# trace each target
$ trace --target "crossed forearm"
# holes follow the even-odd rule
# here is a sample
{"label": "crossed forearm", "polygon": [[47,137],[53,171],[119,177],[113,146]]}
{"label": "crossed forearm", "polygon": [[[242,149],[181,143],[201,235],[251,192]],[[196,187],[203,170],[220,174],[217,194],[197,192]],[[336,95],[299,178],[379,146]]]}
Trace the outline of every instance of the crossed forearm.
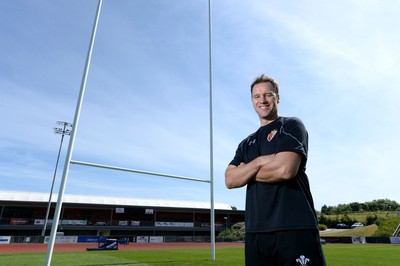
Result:
{"label": "crossed forearm", "polygon": [[251,181],[254,181],[268,183],[275,183],[288,180],[296,176],[301,162],[302,157],[300,154],[293,152],[281,152],[276,154],[260,156],[247,164],[241,163],[239,166],[229,165],[225,174],[225,183],[228,188],[236,188],[244,186]]}
{"label": "crossed forearm", "polygon": [[227,188],[237,188],[241,187],[245,185],[251,181],[256,179],[260,170],[262,169],[264,165],[272,161],[275,155],[265,155],[261,156],[246,164],[242,163],[238,166],[233,165],[229,165],[225,173],[225,181]]}

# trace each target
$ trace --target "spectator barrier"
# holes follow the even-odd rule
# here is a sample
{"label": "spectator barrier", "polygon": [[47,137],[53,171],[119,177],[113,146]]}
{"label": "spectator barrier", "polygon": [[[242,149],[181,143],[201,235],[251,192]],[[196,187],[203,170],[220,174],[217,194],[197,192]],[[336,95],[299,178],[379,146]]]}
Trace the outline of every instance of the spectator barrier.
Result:
{"label": "spectator barrier", "polygon": [[[144,243],[178,242],[210,242],[211,240],[209,236],[132,236],[128,237],[122,236],[106,236],[109,238],[114,238],[119,240],[120,244],[129,244],[129,242]],[[344,244],[400,244],[400,237],[350,237],[320,237],[328,244],[333,244],[337,243]],[[35,236],[0,236],[0,244],[23,243],[48,243],[49,237]],[[68,236],[58,235],[56,238],[56,243],[98,243],[101,236]],[[226,242],[224,238],[220,237],[216,237],[216,242]]]}

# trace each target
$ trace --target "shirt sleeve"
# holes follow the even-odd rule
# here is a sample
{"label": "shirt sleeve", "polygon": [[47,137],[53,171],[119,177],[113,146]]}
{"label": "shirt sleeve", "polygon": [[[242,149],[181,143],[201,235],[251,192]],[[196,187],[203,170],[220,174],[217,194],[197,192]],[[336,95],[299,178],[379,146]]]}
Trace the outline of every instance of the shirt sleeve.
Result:
{"label": "shirt sleeve", "polygon": [[230,165],[239,166],[241,162],[244,162],[244,150],[243,148],[245,141],[244,139],[238,146],[236,150],[236,151],[235,155],[233,159],[229,164]]}
{"label": "shirt sleeve", "polygon": [[281,138],[279,146],[279,151],[290,151],[302,154],[307,159],[308,147],[308,134],[304,125],[302,121],[298,118],[291,118],[284,122],[281,128],[280,137]]}

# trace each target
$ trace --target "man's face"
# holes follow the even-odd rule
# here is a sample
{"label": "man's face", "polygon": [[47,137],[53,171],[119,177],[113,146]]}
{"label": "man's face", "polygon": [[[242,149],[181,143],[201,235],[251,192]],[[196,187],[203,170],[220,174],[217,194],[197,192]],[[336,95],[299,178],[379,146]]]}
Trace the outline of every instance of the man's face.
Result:
{"label": "man's face", "polygon": [[270,82],[262,82],[254,85],[252,93],[252,100],[253,106],[260,119],[261,125],[265,125],[269,123],[278,118],[278,110],[277,106],[279,101],[279,95],[274,92],[274,88]]}

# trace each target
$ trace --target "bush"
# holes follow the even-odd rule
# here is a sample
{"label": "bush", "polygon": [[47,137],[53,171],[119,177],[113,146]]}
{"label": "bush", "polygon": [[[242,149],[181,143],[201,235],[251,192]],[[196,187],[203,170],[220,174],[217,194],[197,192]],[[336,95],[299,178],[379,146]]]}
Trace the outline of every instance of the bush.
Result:
{"label": "bush", "polygon": [[323,231],[327,229],[328,227],[324,224],[318,224],[318,227],[319,231]]}
{"label": "bush", "polygon": [[233,226],[219,233],[218,237],[222,237],[225,239],[223,240],[232,241],[242,241],[244,240],[245,232],[245,227],[244,222],[240,222],[233,225]]}
{"label": "bush", "polygon": [[375,213],[372,217],[372,215],[369,215],[366,217],[367,225],[375,224],[377,219],[378,219],[377,215]]}
{"label": "bush", "polygon": [[375,233],[375,236],[391,236],[394,232],[400,222],[400,217],[379,217],[376,221],[376,225],[378,225],[378,229]]}

